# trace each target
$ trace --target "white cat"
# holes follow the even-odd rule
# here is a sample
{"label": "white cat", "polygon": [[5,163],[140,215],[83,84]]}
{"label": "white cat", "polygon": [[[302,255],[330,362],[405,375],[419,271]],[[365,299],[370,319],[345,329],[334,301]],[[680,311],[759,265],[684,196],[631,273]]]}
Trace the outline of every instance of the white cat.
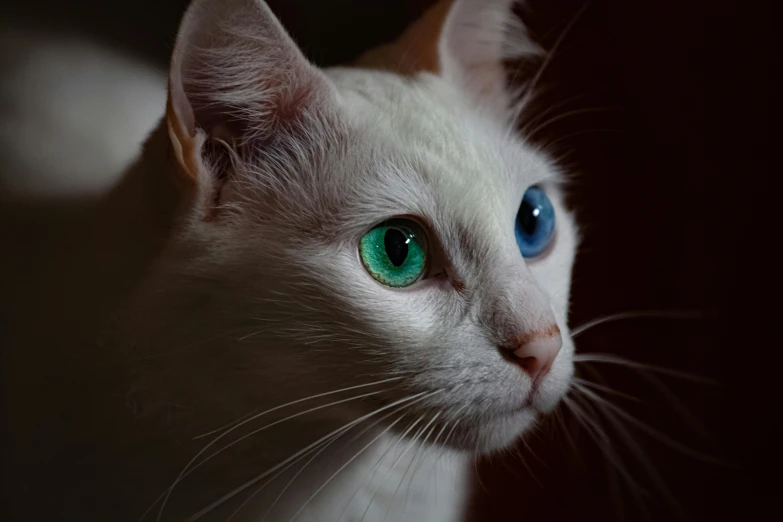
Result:
{"label": "white cat", "polygon": [[576,228],[560,193],[561,174],[545,154],[521,140],[512,121],[525,104],[505,88],[504,58],[537,52],[512,14],[510,0],[457,0],[447,18],[439,40],[440,72],[407,78],[388,72],[343,68],[320,70],[310,64],[261,0],[195,0],[182,21],[172,60],[166,116],[147,142],[141,157],[107,198],[69,222],[71,232],[46,259],[64,259],[68,276],[48,303],[46,338],[60,358],[75,361],[57,382],[42,383],[63,396],[49,399],[76,417],[59,423],[46,451],[53,470],[91,469],[94,480],[81,480],[64,470],[55,490],[69,500],[58,513],[84,520],[135,520],[152,504],[144,520],[168,520],[455,521],[464,516],[474,456],[508,448],[558,403],[570,386],[574,350],[567,324],[570,277],[576,246]]}

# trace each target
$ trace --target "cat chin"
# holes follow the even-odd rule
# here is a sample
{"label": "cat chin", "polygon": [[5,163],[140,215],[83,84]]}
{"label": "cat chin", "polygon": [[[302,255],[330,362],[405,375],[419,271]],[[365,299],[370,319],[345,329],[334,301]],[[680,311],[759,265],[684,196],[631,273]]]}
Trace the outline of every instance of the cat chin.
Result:
{"label": "cat chin", "polygon": [[455,436],[451,445],[458,450],[468,452],[472,454],[490,454],[511,447],[535,426],[539,414],[534,408],[525,407],[517,410],[501,414],[495,414],[478,419],[471,423],[471,426]]}
{"label": "cat chin", "polygon": [[491,419],[483,424],[479,430],[478,447],[480,452],[487,454],[505,449],[515,444],[527,433],[534,427],[538,417],[538,413],[531,408],[524,408],[518,412],[494,419]]}
{"label": "cat chin", "polygon": [[538,419],[554,410],[569,388],[569,380],[565,379],[547,383],[539,393],[523,406],[504,412],[488,414],[467,424],[472,426],[463,432],[461,437],[456,437],[458,449],[487,454],[499,451],[509,447],[518,442],[520,438],[533,429]]}

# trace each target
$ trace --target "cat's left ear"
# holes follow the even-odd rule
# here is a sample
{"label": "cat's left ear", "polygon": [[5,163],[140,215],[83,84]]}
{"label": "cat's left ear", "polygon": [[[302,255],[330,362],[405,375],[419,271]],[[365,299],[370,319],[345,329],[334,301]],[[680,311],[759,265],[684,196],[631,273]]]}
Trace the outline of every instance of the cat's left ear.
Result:
{"label": "cat's left ear", "polygon": [[515,95],[508,85],[504,62],[535,57],[541,54],[541,49],[529,39],[526,29],[514,11],[517,1],[513,0],[454,0],[441,31],[438,47],[441,75],[461,88],[477,106],[492,112],[497,117],[506,120],[513,118],[515,113]]}
{"label": "cat's left ear", "polygon": [[308,61],[263,0],[193,0],[180,26],[170,67],[167,123],[172,147],[187,178],[196,184],[201,195],[209,195],[216,206],[235,196],[244,184],[231,180],[231,165],[234,160],[259,150],[267,150],[276,147],[275,139],[287,133],[308,134],[297,128],[307,120],[306,115],[315,113],[331,102],[335,91],[322,72]]}

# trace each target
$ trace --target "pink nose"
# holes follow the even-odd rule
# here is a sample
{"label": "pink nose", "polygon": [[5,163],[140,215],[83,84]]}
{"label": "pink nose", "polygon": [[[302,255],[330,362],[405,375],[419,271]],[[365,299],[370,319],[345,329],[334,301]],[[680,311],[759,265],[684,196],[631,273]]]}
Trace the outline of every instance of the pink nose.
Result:
{"label": "pink nose", "polygon": [[503,347],[510,352],[509,358],[523,369],[535,383],[549,371],[562,345],[562,340],[558,327],[554,326],[546,331],[532,333],[524,336],[516,342]]}

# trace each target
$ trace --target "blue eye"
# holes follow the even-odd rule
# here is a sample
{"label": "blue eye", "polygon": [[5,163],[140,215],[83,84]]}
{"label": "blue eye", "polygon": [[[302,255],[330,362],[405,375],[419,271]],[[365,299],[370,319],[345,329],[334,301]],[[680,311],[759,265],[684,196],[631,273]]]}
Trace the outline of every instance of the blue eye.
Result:
{"label": "blue eye", "polygon": [[555,227],[555,213],[552,203],[543,190],[536,187],[529,187],[525,193],[516,217],[515,230],[515,235],[518,246],[523,257],[528,258],[540,255],[551,242]]}

